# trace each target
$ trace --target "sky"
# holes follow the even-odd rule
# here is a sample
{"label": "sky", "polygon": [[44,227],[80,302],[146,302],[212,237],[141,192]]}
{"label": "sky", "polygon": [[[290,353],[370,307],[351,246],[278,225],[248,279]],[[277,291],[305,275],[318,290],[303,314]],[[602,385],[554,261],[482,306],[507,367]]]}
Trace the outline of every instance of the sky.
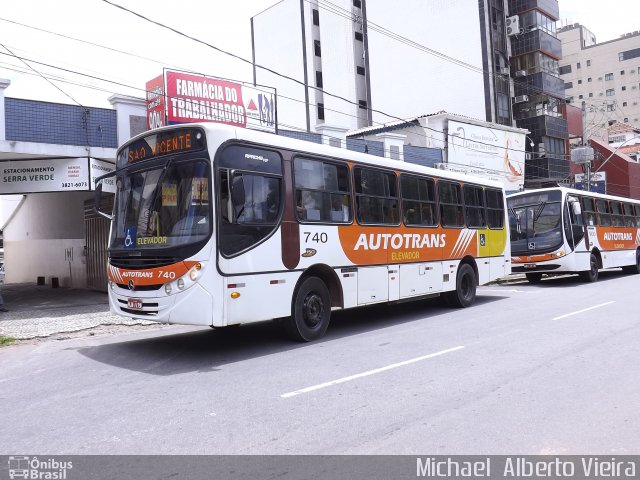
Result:
{"label": "sky", "polygon": [[[142,19],[103,0],[14,0],[4,2],[0,14],[0,78],[10,80],[11,84],[5,92],[6,96],[96,107],[111,108],[107,98],[115,93],[143,98],[145,82],[161,74],[163,67],[186,70],[247,82],[253,81],[251,65]],[[250,17],[275,4],[278,0],[236,0],[232,2],[220,0],[108,0],[205,42],[251,61]],[[594,33],[598,42],[614,39],[625,33],[640,29],[640,0],[560,0],[560,25],[579,22]],[[39,75],[57,78],[49,83]],[[369,19],[383,26],[385,19]],[[398,32],[409,37],[411,32]],[[27,64],[15,57],[22,57]]]}

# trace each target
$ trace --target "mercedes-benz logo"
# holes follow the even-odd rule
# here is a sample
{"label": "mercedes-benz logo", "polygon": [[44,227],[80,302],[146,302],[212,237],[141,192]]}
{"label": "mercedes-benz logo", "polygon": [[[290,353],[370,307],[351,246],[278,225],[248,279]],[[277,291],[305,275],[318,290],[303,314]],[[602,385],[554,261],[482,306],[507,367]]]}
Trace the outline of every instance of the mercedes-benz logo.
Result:
{"label": "mercedes-benz logo", "polygon": [[134,284],[133,280],[129,280],[128,283],[128,287],[130,290],[134,290],[135,287]]}

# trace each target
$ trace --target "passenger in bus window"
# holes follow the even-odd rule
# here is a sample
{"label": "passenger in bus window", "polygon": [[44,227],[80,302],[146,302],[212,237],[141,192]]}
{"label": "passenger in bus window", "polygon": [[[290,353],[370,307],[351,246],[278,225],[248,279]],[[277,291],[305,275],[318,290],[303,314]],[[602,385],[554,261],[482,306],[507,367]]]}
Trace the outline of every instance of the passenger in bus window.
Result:
{"label": "passenger in bus window", "polygon": [[314,193],[306,190],[298,190],[297,209],[300,220],[321,221],[321,210],[317,200],[315,197]]}

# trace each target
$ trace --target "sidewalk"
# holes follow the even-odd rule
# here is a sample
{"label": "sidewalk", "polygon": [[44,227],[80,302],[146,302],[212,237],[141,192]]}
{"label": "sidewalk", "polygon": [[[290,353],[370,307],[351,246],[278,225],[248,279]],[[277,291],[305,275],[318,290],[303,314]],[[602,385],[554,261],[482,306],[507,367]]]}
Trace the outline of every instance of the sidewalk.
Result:
{"label": "sidewalk", "polygon": [[0,313],[0,336],[10,337],[21,340],[49,336],[60,333],[76,332],[100,326],[139,325],[159,325],[148,321],[127,319],[110,313],[107,294],[83,289],[57,288],[28,284],[6,284],[0,285],[5,304],[9,312]]}

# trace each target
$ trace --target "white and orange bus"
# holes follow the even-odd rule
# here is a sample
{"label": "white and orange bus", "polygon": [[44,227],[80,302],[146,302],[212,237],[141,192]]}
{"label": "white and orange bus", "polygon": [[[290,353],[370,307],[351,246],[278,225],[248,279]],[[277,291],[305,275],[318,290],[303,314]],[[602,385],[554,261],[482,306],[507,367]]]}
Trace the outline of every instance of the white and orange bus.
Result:
{"label": "white and orange bus", "polygon": [[216,328],[280,318],[293,338],[304,341],[320,338],[326,331],[332,310],[442,295],[451,306],[466,307],[474,302],[477,286],[511,273],[505,195],[500,184],[482,179],[261,132],[213,124],[192,124],[156,129],[133,138],[119,149],[115,173],[117,186],[109,245],[109,294],[111,309],[120,315],[168,323],[206,325]]}
{"label": "white and orange bus", "polygon": [[578,273],[587,282],[596,282],[600,269],[620,267],[627,273],[640,273],[640,201],[621,197],[559,187],[527,191],[507,196],[513,273],[525,273],[528,280],[533,283],[539,282],[544,275]]}

